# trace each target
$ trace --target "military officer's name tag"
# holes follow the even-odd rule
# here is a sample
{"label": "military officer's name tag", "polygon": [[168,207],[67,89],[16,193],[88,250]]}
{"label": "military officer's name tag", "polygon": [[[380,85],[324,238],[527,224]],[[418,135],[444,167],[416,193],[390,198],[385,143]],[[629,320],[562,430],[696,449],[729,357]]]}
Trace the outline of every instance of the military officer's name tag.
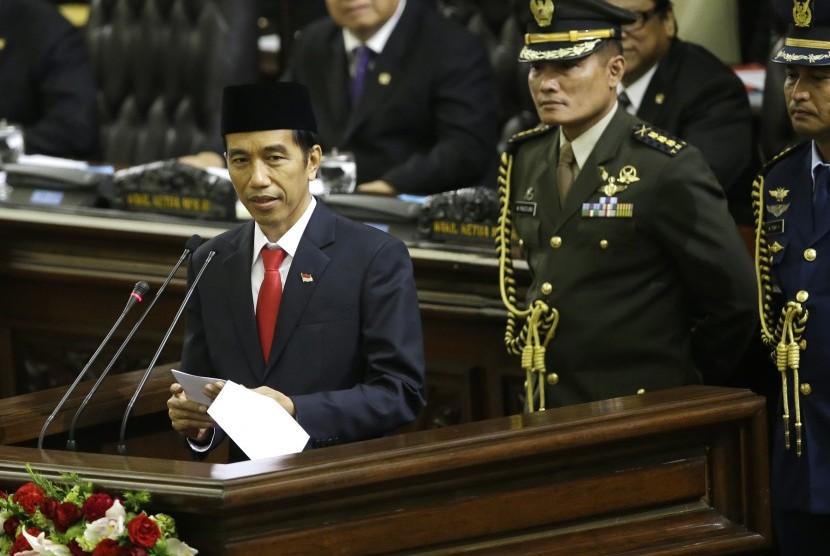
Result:
{"label": "military officer's name tag", "polygon": [[514,212],[518,214],[523,214],[532,216],[536,216],[537,203],[535,202],[517,201],[514,205]]}
{"label": "military officer's name tag", "polygon": [[599,203],[583,203],[582,210],[582,217],[589,218],[633,218],[633,203],[619,203],[617,197],[600,197]]}
{"label": "military officer's name tag", "polygon": [[784,232],[785,224],[785,220],[781,219],[764,223],[764,230],[766,234],[771,235],[776,234],[780,234]]}

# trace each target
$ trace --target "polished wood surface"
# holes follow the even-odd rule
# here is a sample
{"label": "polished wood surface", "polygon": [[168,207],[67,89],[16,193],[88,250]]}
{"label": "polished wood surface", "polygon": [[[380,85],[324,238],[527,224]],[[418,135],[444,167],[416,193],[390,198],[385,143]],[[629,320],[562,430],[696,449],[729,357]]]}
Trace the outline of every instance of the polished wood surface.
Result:
{"label": "polished wood surface", "polygon": [[[766,427],[764,399],[744,389],[693,386],[423,431],[269,459],[228,465],[159,458],[168,455],[158,448],[155,458],[45,450],[10,445],[0,447],[0,489],[14,489],[27,480],[24,463],[51,477],[70,469],[107,491],[146,489],[154,495],[154,511],[168,512],[177,519],[181,537],[204,555],[281,554],[544,554],[577,556],[627,553],[668,555],[760,553],[769,547],[770,531]],[[27,426],[26,421],[39,421],[59,393],[40,393],[28,398],[0,400],[4,444],[24,442],[39,426]],[[108,402],[123,397],[115,387],[90,414],[90,421],[106,423]],[[161,397],[163,384],[150,381],[141,407],[150,412]]]}

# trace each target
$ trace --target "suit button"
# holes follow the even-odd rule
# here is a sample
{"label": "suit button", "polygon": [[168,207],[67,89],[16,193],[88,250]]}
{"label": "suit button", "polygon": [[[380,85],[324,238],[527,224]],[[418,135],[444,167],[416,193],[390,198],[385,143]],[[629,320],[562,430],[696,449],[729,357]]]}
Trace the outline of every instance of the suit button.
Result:
{"label": "suit button", "polygon": [[604,239],[602,239],[599,243],[600,248],[604,250],[608,248],[609,244],[608,240]]}
{"label": "suit button", "polygon": [[809,295],[807,291],[802,290],[798,292],[797,291],[796,298],[799,303],[803,303],[807,301],[809,297]]}
{"label": "suit button", "polygon": [[807,343],[805,339],[801,339],[798,344],[800,349],[803,351],[807,349]]}
{"label": "suit button", "polygon": [[548,373],[546,377],[546,381],[548,385],[555,385],[559,382],[559,378],[557,373]]}
{"label": "suit button", "polygon": [[811,385],[808,383],[802,383],[799,388],[801,394],[805,396],[809,396],[811,394],[812,390]]}
{"label": "suit button", "polygon": [[524,246],[524,241],[523,239],[519,239],[519,246],[520,248]]}
{"label": "suit button", "polygon": [[817,256],[817,254],[816,250],[812,248],[809,248],[804,251],[804,257],[806,260],[811,262],[815,260]]}
{"label": "suit button", "polygon": [[546,282],[541,285],[541,293],[544,295],[548,295],[552,292],[553,288],[552,284],[548,282]]}
{"label": "suit button", "polygon": [[643,388],[639,388],[636,393],[638,394],[636,395],[641,395],[645,393],[647,391]]}
{"label": "suit button", "polygon": [[553,249],[557,249],[561,247],[563,242],[562,238],[559,236],[552,236],[550,240],[550,245]]}

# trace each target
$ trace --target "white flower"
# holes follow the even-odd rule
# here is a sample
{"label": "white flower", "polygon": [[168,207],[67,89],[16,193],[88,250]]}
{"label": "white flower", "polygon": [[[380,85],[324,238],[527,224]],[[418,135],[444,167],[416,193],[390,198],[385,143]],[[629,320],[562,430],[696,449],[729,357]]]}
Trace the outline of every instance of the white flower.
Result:
{"label": "white flower", "polygon": [[124,525],[126,513],[119,500],[116,499],[111,507],[105,512],[105,516],[88,524],[85,529],[84,534],[84,539],[89,542],[89,546],[95,546],[101,541],[106,538],[113,540],[117,540],[124,532]]}
{"label": "white flower", "polygon": [[185,543],[176,538],[170,538],[166,540],[166,548],[172,556],[195,556],[199,551],[190,547]]}
{"label": "white flower", "polygon": [[2,529],[5,521],[9,516],[10,518],[10,513],[6,511],[0,511],[0,529]]}
{"label": "white flower", "polygon": [[41,532],[37,537],[34,537],[24,530],[22,533],[29,543],[32,549],[27,551],[19,552],[16,555],[21,556],[72,556],[71,552],[68,547],[45,538],[45,533]]}

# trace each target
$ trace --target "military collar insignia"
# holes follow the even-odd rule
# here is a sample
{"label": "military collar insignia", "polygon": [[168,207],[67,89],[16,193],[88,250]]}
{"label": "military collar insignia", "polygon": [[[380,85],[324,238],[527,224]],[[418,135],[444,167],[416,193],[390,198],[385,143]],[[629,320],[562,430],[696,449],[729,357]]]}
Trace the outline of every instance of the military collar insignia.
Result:
{"label": "military collar insignia", "polygon": [[674,156],[686,148],[688,144],[683,140],[658,129],[653,128],[646,123],[641,123],[634,126],[633,130],[635,139],[669,155]]}
{"label": "military collar insignia", "polygon": [[770,196],[774,199],[779,203],[782,203],[788,194],[790,190],[783,188],[778,188],[774,189],[770,189],[769,192]]}
{"label": "military collar insignia", "polygon": [[598,191],[609,197],[614,197],[616,193],[624,192],[630,184],[639,181],[636,168],[631,165],[626,165],[620,171],[618,177],[611,176],[603,166],[599,166],[600,176],[603,182]]}
{"label": "military collar insignia", "polygon": [[810,0],[804,0],[802,1],[794,0],[792,13],[794,26],[801,28],[807,28],[811,26],[812,20],[812,13],[810,7]]}
{"label": "military collar insignia", "polygon": [[778,241],[776,241],[769,247],[773,254],[774,254],[780,251],[784,248]]}

